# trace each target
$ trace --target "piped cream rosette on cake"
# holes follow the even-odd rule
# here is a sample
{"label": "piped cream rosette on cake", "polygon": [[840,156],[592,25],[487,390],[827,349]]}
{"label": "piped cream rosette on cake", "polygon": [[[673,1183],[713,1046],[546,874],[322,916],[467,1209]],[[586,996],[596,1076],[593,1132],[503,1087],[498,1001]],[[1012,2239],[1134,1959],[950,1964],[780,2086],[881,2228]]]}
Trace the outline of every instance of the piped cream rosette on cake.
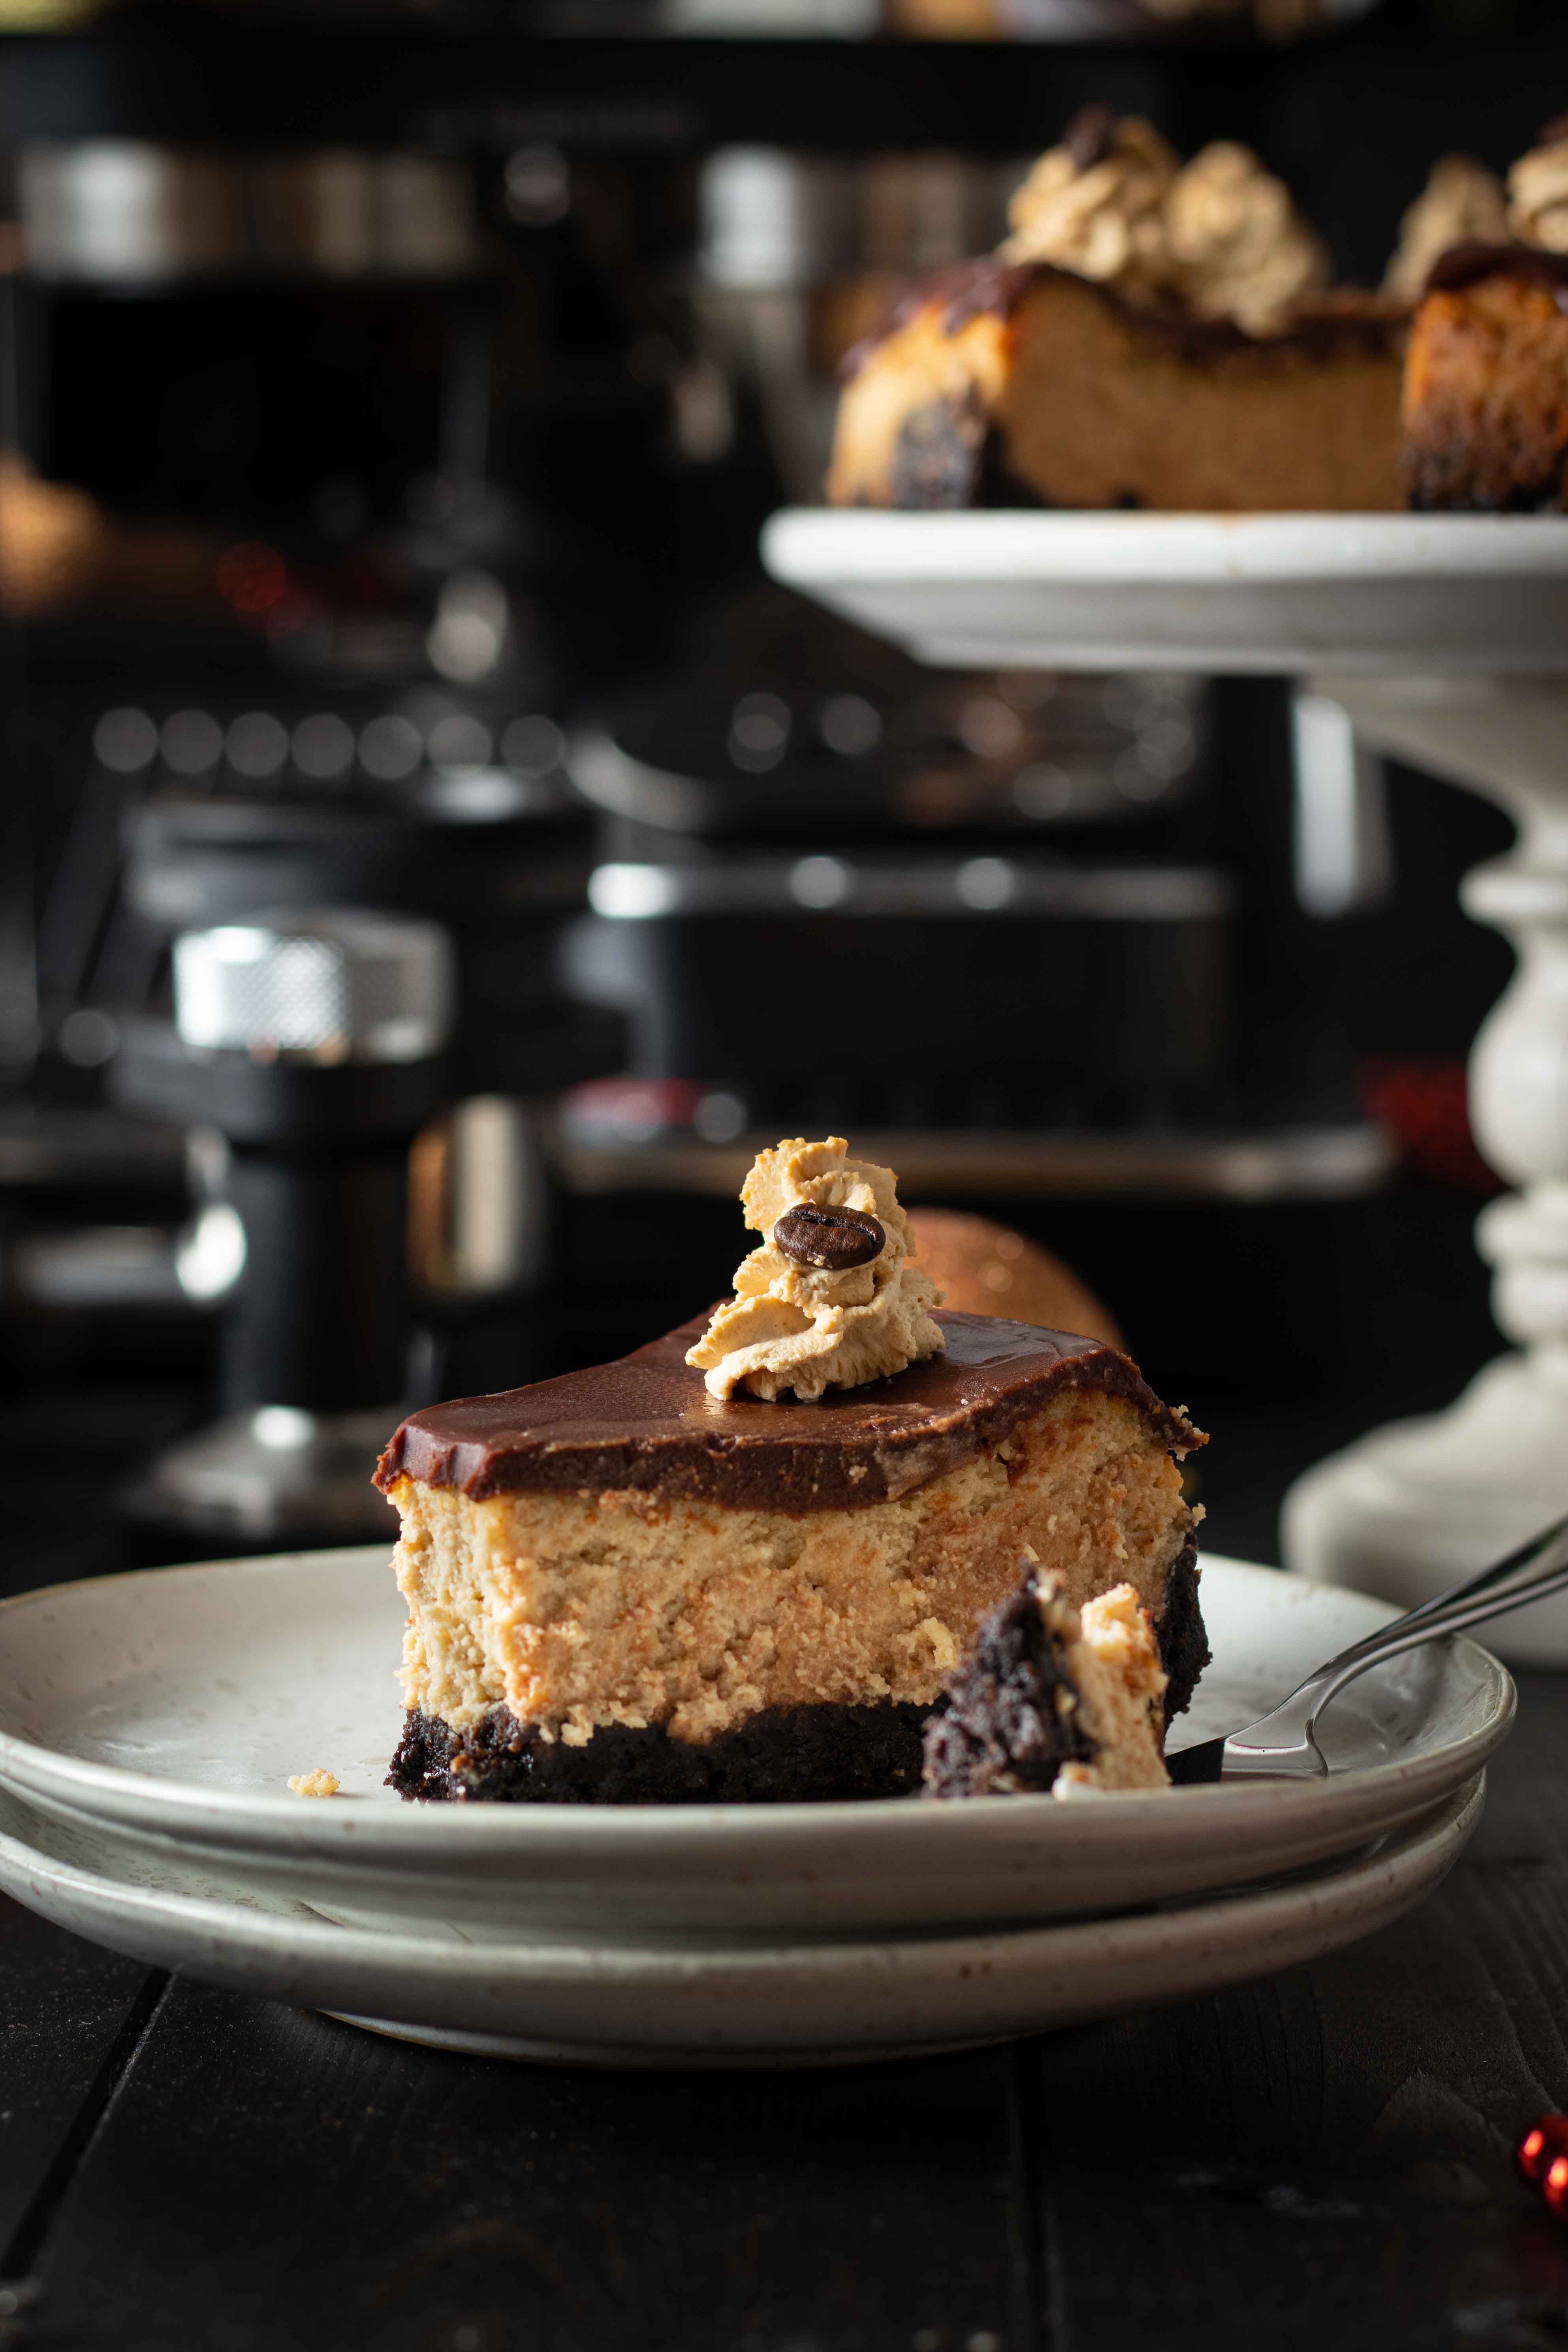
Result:
{"label": "piped cream rosette on cake", "polygon": [[997,250],[1005,263],[1046,262],[1114,289],[1128,299],[1212,320],[1230,319],[1247,334],[1265,338],[1286,331],[1300,302],[1327,288],[1332,274],[1328,248],[1298,212],[1287,189],[1249,149],[1235,142],[1212,142],[1184,165],[1154,127],[1136,117],[1115,118],[1104,106],[1083,109],[1062,141],[1044,154],[1010,200],[1011,234]]}
{"label": "piped cream rosette on cake", "polygon": [[733,1277],[737,1296],[716,1309],[701,1339],[685,1360],[704,1371],[707,1390],[721,1400],[740,1392],[773,1402],[789,1391],[800,1402],[816,1402],[829,1387],[851,1388],[898,1371],[943,1349],[943,1335],[928,1310],[942,1303],[942,1291],[909,1262],[909,1235],[891,1171],[848,1159],[846,1139],[833,1136],[816,1143],[796,1138],[759,1154],[740,1195],[748,1226],[764,1236]]}

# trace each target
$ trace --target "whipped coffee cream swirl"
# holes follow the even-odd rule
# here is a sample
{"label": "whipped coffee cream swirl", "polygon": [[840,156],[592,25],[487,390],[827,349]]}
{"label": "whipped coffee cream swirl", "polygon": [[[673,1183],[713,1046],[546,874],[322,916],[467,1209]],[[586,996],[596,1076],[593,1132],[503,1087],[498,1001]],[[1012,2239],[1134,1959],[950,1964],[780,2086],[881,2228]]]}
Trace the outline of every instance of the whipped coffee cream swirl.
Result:
{"label": "whipped coffee cream swirl", "polygon": [[1413,302],[1422,296],[1434,264],[1449,249],[1464,244],[1499,244],[1509,238],[1508,204],[1500,179],[1479,161],[1465,154],[1449,154],[1437,160],[1425,189],[1402,216],[1398,245],[1384,278],[1384,290],[1397,299]]}
{"label": "whipped coffee cream swirl", "polygon": [[1401,300],[1415,302],[1423,295],[1436,262],[1458,246],[1518,244],[1549,251],[1568,252],[1568,120],[1566,116],[1545,126],[1536,145],[1512,164],[1505,185],[1489,168],[1465,153],[1442,156],[1435,165],[1426,188],[1402,217],[1398,245],[1384,278],[1384,290]]}
{"label": "whipped coffee cream swirl", "polygon": [[759,1155],[742,1189],[745,1223],[764,1237],[735,1273],[736,1297],[716,1308],[707,1330],[685,1360],[706,1373],[706,1389],[719,1400],[740,1392],[772,1401],[789,1391],[801,1402],[817,1401],[829,1387],[850,1388],[889,1375],[942,1349],[944,1336],[927,1310],[941,1303],[942,1292],[908,1262],[909,1234],[891,1171],[848,1160],[846,1139],[835,1136],[816,1143],[795,1138]]}
{"label": "whipped coffee cream swirl", "polygon": [[1509,226],[1515,236],[1525,243],[1552,251],[1568,252],[1568,117],[1553,121],[1540,134],[1540,142],[1514,163],[1508,176]]}
{"label": "whipped coffee cream swirl", "polygon": [[1138,117],[1112,118],[1107,109],[1090,107],[1079,116],[1061,142],[1042,155],[1009,202],[1012,233],[999,249],[1007,263],[1044,260],[1134,296],[1157,293],[1165,282],[1167,256],[1163,208],[1180,161],[1156,129]]}
{"label": "whipped coffee cream swirl", "polygon": [[1297,212],[1286,188],[1247,147],[1227,141],[1206,147],[1185,166],[1152,126],[1138,118],[1114,119],[1106,109],[1085,109],[1058,145],[1047,152],[1015,194],[1008,209],[1013,232],[999,249],[1005,262],[1046,261],[1110,287],[1132,299],[1163,303],[1202,319],[1229,319],[1256,336],[1281,332],[1300,299],[1327,286],[1331,271],[1326,248]]}
{"label": "whipped coffee cream swirl", "polygon": [[1282,332],[1299,301],[1328,286],[1331,273],[1326,247],[1297,213],[1288,190],[1244,144],[1223,141],[1205,149],[1174,178],[1164,208],[1171,283],[1198,318],[1232,320],[1249,333],[1263,336]]}

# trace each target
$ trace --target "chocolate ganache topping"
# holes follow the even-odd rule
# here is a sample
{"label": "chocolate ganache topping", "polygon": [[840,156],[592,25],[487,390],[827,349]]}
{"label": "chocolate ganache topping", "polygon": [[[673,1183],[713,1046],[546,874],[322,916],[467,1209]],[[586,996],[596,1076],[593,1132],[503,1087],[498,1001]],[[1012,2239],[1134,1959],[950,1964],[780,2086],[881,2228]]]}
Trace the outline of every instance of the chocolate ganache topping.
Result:
{"label": "chocolate ganache topping", "polygon": [[1128,1358],[1100,1342],[999,1318],[938,1312],[945,1349],[895,1374],[804,1406],[711,1396],[685,1355],[709,1322],[707,1314],[617,1360],[513,1391],[439,1404],[408,1417],[380,1459],[375,1483],[389,1491],[402,1476],[458,1489],[476,1500],[514,1491],[570,1492],[634,1489],[728,1506],[796,1513],[863,1507],[897,1498],[999,1441],[1061,1391],[1091,1391],[1127,1398],[1177,1455],[1205,1443],[1183,1414],[1163,1405]]}

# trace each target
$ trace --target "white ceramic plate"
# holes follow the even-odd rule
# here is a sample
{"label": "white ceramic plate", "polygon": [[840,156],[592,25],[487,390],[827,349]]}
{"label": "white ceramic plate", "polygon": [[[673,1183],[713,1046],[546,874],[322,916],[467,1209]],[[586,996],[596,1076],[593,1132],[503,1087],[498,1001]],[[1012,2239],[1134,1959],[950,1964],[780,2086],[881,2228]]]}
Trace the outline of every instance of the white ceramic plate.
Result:
{"label": "white ceramic plate", "polygon": [[1401,1916],[1440,1882],[1476,1826],[1483,1798],[1478,1779],[1372,1854],[1284,1885],[1170,1911],[984,1935],[701,1949],[495,1942],[454,1931],[341,1927],[281,1895],[228,1900],[187,1864],[123,1878],[124,1853],[106,1838],[71,1832],[0,1794],[0,1888],[63,1927],[151,1963],[249,1992],[330,2011],[416,2041],[493,2054],[624,2065],[797,2064],[878,2057],[1001,2039],[1217,1990],[1331,1952]]}
{"label": "white ceramic plate", "polygon": [[763,556],[773,575],[931,664],[964,667],[1058,665],[1083,669],[1147,667],[1222,672],[1549,671],[1568,668],[1568,519],[1540,516],[1105,513],[1011,510],[942,513],[797,508],[773,516],[763,532]]}
{"label": "white ceramic plate", "polygon": [[[0,1782],[63,1820],[98,1822],[145,1856],[195,1859],[230,1885],[268,1886],[379,1925],[424,1918],[525,1937],[836,1936],[1104,1913],[1300,1867],[1399,1827],[1472,1777],[1507,1732],[1515,1702],[1506,1672],[1468,1641],[1414,1654],[1353,1685],[1328,1719],[1332,1777],[1321,1785],[1242,1785],[1055,1801],[1048,1797],[805,1806],[610,1808],[402,1805],[381,1784],[401,1723],[395,1677],[403,1614],[383,1546],[150,1571],[59,1587],[0,1607]],[[1363,1597],[1216,1558],[1205,1562],[1202,1592],[1215,1657],[1173,1747],[1250,1721],[1327,1657],[1394,1612]],[[303,1801],[286,1793],[288,1776],[320,1766],[339,1776],[345,1797]]]}

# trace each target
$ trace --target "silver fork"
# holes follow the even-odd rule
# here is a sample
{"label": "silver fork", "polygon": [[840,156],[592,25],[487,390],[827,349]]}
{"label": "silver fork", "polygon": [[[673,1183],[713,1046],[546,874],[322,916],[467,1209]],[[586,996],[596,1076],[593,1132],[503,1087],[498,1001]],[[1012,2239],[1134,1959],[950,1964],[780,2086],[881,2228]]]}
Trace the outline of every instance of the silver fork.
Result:
{"label": "silver fork", "polygon": [[1568,1519],[1564,1517],[1487,1569],[1415,1607],[1351,1646],[1314,1672],[1275,1709],[1225,1738],[1211,1739],[1166,1758],[1172,1781],[1182,1785],[1248,1778],[1319,1779],[1330,1769],[1315,1737],[1322,1712],[1347,1685],[1372,1667],[1422,1644],[1455,1633],[1568,1587]]}

